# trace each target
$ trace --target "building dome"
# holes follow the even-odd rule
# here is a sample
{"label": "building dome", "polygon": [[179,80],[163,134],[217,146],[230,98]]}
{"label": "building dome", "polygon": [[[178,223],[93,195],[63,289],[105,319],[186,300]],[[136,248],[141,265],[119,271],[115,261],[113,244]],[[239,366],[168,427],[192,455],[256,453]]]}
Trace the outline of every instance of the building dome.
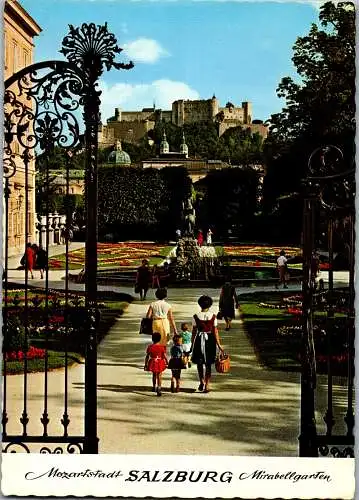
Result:
{"label": "building dome", "polygon": [[163,138],[160,145],[160,153],[169,153],[169,145],[166,139],[166,134],[164,130],[163,137]]}
{"label": "building dome", "polygon": [[183,132],[182,142],[180,146],[180,153],[186,155],[187,158],[188,156],[188,147],[185,141],[185,136]]}
{"label": "building dome", "polygon": [[127,166],[131,164],[131,160],[129,155],[127,152],[123,151],[121,145],[121,141],[117,140],[113,151],[109,154],[108,159],[108,163],[110,163],[118,165],[125,165]]}

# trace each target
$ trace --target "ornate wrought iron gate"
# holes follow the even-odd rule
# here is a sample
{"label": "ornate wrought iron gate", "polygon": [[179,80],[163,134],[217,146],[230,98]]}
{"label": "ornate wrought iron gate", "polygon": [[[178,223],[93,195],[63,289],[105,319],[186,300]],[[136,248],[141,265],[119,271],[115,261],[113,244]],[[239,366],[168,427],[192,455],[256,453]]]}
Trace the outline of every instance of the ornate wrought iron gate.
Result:
{"label": "ornate wrought iron gate", "polygon": [[[353,399],[355,318],[354,301],[354,258],[355,238],[354,234],[355,216],[355,165],[346,165],[341,150],[333,145],[314,150],[308,162],[309,176],[305,182],[305,190],[303,230],[303,323],[301,360],[302,364],[301,385],[301,415],[300,456],[313,456],[354,457],[354,441],[353,432],[354,422]],[[315,350],[318,342],[323,342],[326,355],[327,387],[327,410],[323,417],[326,429],[325,434],[318,434],[315,416],[317,371]],[[345,288],[334,290],[333,270],[335,245],[334,238],[335,232],[342,242],[342,254],[345,260],[344,267],[349,270],[349,281]],[[335,400],[334,377],[339,373],[346,382],[345,413],[344,417],[346,432],[336,433],[337,417],[334,413]],[[319,248],[328,250],[328,289],[324,290],[315,280],[318,262],[316,253]],[[326,311],[325,319],[320,319],[314,314],[316,310]],[[342,317],[335,313],[339,306]],[[340,366],[346,367],[342,374]]]}
{"label": "ornate wrought iron gate", "polygon": [[[92,23],[76,28],[70,26],[69,34],[64,38],[61,51],[68,61],[49,61],[32,65],[16,73],[5,82],[4,210],[3,232],[4,236],[3,261],[3,410],[2,419],[4,452],[31,451],[63,453],[62,444],[67,445],[66,452],[98,453],[96,380],[97,346],[96,331],[98,319],[96,274],[97,270],[97,157],[100,93],[96,86],[104,68],[129,69],[134,65],[114,62],[116,54],[121,52],[114,35],[108,32],[107,25],[97,27]],[[65,176],[66,180],[65,196],[69,196],[69,175],[74,155],[80,150],[85,154],[85,198],[86,232],[84,277],[85,289],[83,306],[79,296],[71,294],[69,280],[69,238],[73,221],[68,203],[63,230],[65,249],[65,282],[61,297],[50,287],[52,271],[45,265],[43,289],[37,289],[38,295],[31,292],[31,251],[26,244],[33,242],[34,181],[34,157],[41,154],[43,160],[42,195],[46,208],[45,230],[41,242],[48,257],[50,245],[50,201],[50,159],[57,147],[66,152]],[[49,391],[50,349],[53,345],[52,330],[53,317],[61,316],[64,353],[63,387],[58,387],[58,394],[63,400],[63,411],[56,424],[59,432],[49,433],[49,427],[56,418],[49,410]],[[83,433],[75,435],[71,434],[71,406],[69,402],[69,371],[67,366],[74,337],[85,358],[84,383],[85,392]],[[35,434],[30,428],[35,418],[29,409],[31,401],[29,368],[31,353],[29,349],[35,334],[40,331],[44,358],[42,412],[38,422],[42,431]],[[17,232],[22,220],[24,227],[24,262],[22,297],[13,292],[10,276],[10,233]],[[8,366],[15,357],[22,367],[22,412],[10,407]],[[19,343],[17,352],[10,352],[16,336]],[[22,188],[24,193],[14,203],[14,193]],[[14,420],[19,428],[13,433]],[[14,220],[12,210],[17,213]],[[22,203],[17,202],[22,196]]]}

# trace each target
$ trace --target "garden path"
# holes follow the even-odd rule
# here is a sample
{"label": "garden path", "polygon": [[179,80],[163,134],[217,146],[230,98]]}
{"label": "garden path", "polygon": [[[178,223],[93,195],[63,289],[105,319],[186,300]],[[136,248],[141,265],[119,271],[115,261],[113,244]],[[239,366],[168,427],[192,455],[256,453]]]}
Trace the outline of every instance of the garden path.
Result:
{"label": "garden path", "polygon": [[[135,300],[116,322],[100,345],[98,351],[98,430],[100,453],[188,454],[248,455],[271,456],[297,456],[298,448],[300,391],[299,374],[267,370],[259,365],[253,350],[242,325],[235,320],[231,332],[225,332],[221,321],[220,332],[224,347],[231,355],[232,368],[230,374],[214,374],[212,392],[206,394],[194,392],[198,384],[195,366],[183,372],[182,392],[173,395],[169,390],[170,372],[166,371],[164,378],[164,391],[161,399],[151,392],[151,376],[143,370],[144,353],[150,337],[138,335],[139,324],[153,296],[150,290],[150,299],[143,302]],[[201,294],[206,293],[215,299],[213,310],[218,308],[218,289],[169,289],[169,301],[172,305],[176,322],[189,321],[193,313],[197,311],[196,301]],[[82,431],[82,416],[84,392],[83,365],[77,365],[69,370],[69,411],[71,423],[68,432],[75,434]],[[54,371],[48,375],[49,396],[50,432],[60,433],[62,429],[60,423],[63,411],[63,399],[61,395],[63,384],[63,371]],[[28,409],[30,417],[29,432],[41,432],[40,418],[42,411],[43,374],[31,374],[28,378],[30,399]],[[22,411],[23,376],[8,376],[9,416],[13,417]],[[325,409],[324,377],[319,377],[318,405],[321,409]],[[334,388],[341,402],[345,401],[345,389],[339,382]],[[132,289],[124,287],[106,287],[121,292],[131,293]],[[336,408],[336,421],[340,423],[344,408]],[[264,288],[242,289],[237,292],[259,291]],[[300,289],[293,286],[293,291]]]}

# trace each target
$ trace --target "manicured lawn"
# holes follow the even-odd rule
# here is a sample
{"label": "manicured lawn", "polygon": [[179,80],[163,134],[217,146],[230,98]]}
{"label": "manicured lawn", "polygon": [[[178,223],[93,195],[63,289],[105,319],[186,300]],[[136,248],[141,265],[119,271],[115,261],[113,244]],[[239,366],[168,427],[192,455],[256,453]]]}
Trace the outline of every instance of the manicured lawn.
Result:
{"label": "manicured lawn", "polygon": [[[267,308],[259,306],[260,303],[268,303],[280,306],[283,294],[279,292],[259,292],[251,294],[243,294],[239,296],[246,332],[254,348],[256,354],[261,365],[271,369],[278,370],[296,371],[300,369],[300,364],[298,360],[297,355],[300,345],[299,340],[286,336],[278,336],[277,329],[284,325],[289,326],[294,324],[298,321],[288,314],[285,309]],[[293,295],[293,293],[284,295]]]}
{"label": "manicured lawn", "polygon": [[[293,292],[282,293],[278,292],[259,292],[257,293],[239,295],[239,300],[243,314],[243,318],[247,335],[255,351],[261,365],[274,370],[301,371],[300,357],[301,347],[301,315],[291,315],[286,308],[281,307],[287,305],[281,298],[293,296]],[[333,350],[333,373],[341,375],[346,373],[346,361],[337,361],[345,358],[345,338],[342,334],[341,324],[345,324],[345,314],[338,311],[335,315],[335,321],[339,326],[337,332],[333,332],[332,346]],[[326,327],[326,311],[315,311],[315,322],[318,326],[314,331],[315,346],[317,362],[317,373],[326,373],[326,363],[327,345],[326,335],[321,334]]]}
{"label": "manicured lawn", "polygon": [[[98,262],[98,268],[123,267],[138,267],[143,259],[148,259],[151,265],[158,264],[162,262],[173,248],[169,246],[145,243],[99,243],[97,256]],[[68,260],[70,269],[78,269],[84,267],[85,259],[85,248],[70,251]],[[65,253],[49,259],[49,269],[65,269],[66,257]]]}

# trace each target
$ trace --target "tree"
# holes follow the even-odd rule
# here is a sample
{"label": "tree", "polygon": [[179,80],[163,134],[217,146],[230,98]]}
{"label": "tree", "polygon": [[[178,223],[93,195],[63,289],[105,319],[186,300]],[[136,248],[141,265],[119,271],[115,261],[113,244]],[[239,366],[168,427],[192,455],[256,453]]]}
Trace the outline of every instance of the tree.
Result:
{"label": "tree", "polygon": [[217,171],[213,171],[208,174],[206,178],[201,180],[201,186],[204,193],[204,197],[200,204],[197,225],[203,229],[207,227],[211,227],[217,236],[226,238],[228,235],[228,230],[234,228],[240,232],[243,238],[248,228],[252,224],[256,208],[256,191],[258,183],[258,179],[256,174],[253,169],[249,168],[244,169],[240,168],[231,168]]}
{"label": "tree", "polygon": [[[307,36],[298,38],[293,48],[294,54],[292,59],[299,77],[297,82],[289,77],[283,78],[277,90],[278,96],[286,99],[286,105],[280,113],[272,115],[269,135],[265,143],[264,152],[267,174],[264,184],[264,203],[268,213],[277,203],[277,199],[284,194],[294,194],[300,192],[300,182],[307,174],[307,164],[310,153],[317,147],[326,144],[333,144],[342,148],[347,165],[351,162],[354,153],[355,121],[355,16],[354,5],[350,2],[343,2],[336,5],[328,1],[321,8],[319,16],[320,26],[313,24]],[[293,209],[301,211],[301,203],[298,197],[298,202],[294,202]]]}

